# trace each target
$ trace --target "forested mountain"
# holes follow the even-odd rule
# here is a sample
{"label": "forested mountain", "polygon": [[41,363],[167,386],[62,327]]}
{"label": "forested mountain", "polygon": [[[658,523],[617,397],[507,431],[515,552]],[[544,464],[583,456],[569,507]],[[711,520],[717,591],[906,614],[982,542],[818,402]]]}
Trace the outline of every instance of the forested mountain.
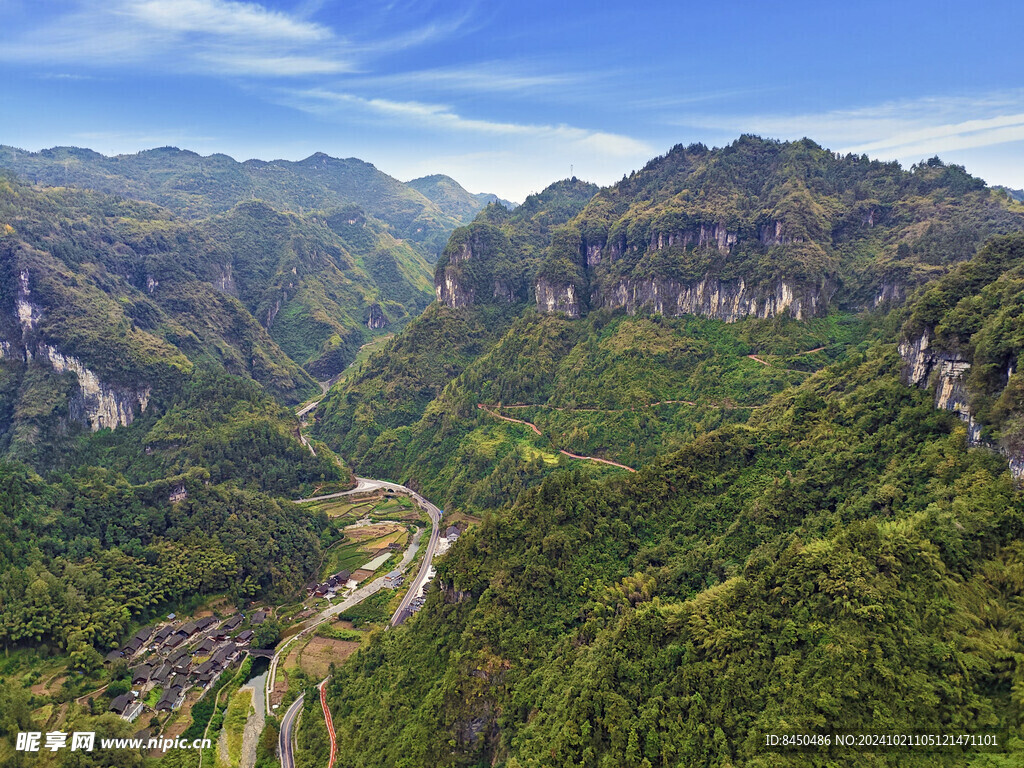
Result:
{"label": "forested mountain", "polygon": [[[433,305],[390,344],[385,354],[375,356],[351,377],[346,388],[332,390],[319,411],[316,432],[363,469],[362,459],[372,448],[388,462],[386,474],[403,465],[409,428],[422,417],[428,404],[474,360],[487,352],[505,333],[522,308],[500,301],[473,306],[472,311],[453,311],[443,303]],[[497,204],[489,205],[472,225],[457,230],[437,267],[439,296],[445,291],[443,275],[452,270],[450,255],[479,238],[504,243],[502,268],[508,270],[501,279],[512,291],[523,289],[523,271],[536,262],[547,230],[575,216],[598,189],[593,185],[574,180],[556,183],[543,192],[532,196],[511,212]],[[493,282],[496,267],[487,263],[488,274]],[[510,242],[515,242],[518,250],[511,252]],[[468,265],[471,270],[481,263],[477,261]],[[526,357],[521,364],[534,365]],[[483,283],[489,278],[477,277]]]}
{"label": "forested mountain", "polygon": [[[701,145],[678,147],[593,197],[584,210],[544,244],[547,258],[527,275],[530,296],[541,310],[579,316],[589,309],[624,307],[631,313],[644,306],[667,315],[700,314],[730,321],[749,316],[768,318],[785,312],[798,318],[824,315],[830,307],[861,308],[904,297],[908,290],[943,273],[951,263],[968,258],[988,236],[1016,230],[1023,211],[956,166],[947,166],[936,158],[904,172],[897,163],[883,163],[852,155],[841,157],[808,140],[785,143],[744,136],[726,148],[711,150]],[[500,242],[457,253],[462,271],[479,272],[508,258]],[[451,273],[444,300],[454,307],[467,303],[482,287]]]}
{"label": "forested mountain", "polygon": [[[412,486],[470,527],[441,559],[424,607],[402,626],[371,634],[356,655],[332,671],[327,696],[345,765],[658,767],[663,766],[912,765],[1008,768],[1024,753],[1024,551],[1024,371],[1024,206],[938,158],[910,168],[832,153],[809,141],[782,143],[747,136],[722,149],[680,146],[604,190],[575,178],[559,181],[514,209],[470,194],[445,176],[401,184],[363,163],[316,156],[300,163],[246,163],[166,149],[113,159],[72,149],[0,153],[15,171],[0,178],[0,643],[63,653],[83,672],[138,622],[217,593],[238,604],[258,595],[291,601],[339,535],[334,521],[284,500],[352,484],[349,469]],[[999,750],[768,749],[768,733],[994,734]],[[396,334],[328,391],[313,425],[315,453],[302,443],[294,408],[349,365],[364,342]],[[324,735],[322,718],[302,718],[299,744]]]}
{"label": "forested mountain", "polygon": [[[638,467],[716,425],[746,421],[757,406],[858,346],[893,330],[883,311],[972,254],[986,236],[1024,227],[1024,210],[958,168],[934,160],[911,169],[831,153],[810,142],[780,143],[745,136],[724,150],[679,146],[611,188],[599,190],[575,180],[559,182],[511,212],[492,204],[471,225],[455,230],[435,270],[438,304],[387,351],[324,403],[316,432],[366,473],[377,473],[419,484],[444,500],[485,508],[503,493],[573,462],[561,451]],[[446,389],[431,382],[434,355],[445,361]],[[389,385],[402,370],[403,386]],[[588,471],[607,472],[592,461]]]}
{"label": "forested mountain", "polygon": [[[638,472],[597,483],[576,472],[549,478],[461,539],[439,568],[439,588],[407,630],[386,633],[337,672],[328,690],[341,752],[355,765],[413,764],[538,766],[779,765],[968,765],[964,749],[919,754],[912,751],[766,750],[763,736],[775,733],[917,733],[924,721],[957,731],[998,734],[1000,744],[1020,753],[1020,668],[1009,660],[1021,654],[1021,497],[998,454],[967,450],[961,423],[899,380],[900,360],[891,346],[874,345],[774,398],[746,425],[713,430]],[[997,757],[971,765],[1014,765]]]}
{"label": "forested mountain", "polygon": [[470,193],[451,177],[441,174],[435,174],[407,181],[406,185],[416,190],[433,202],[445,213],[465,224],[470,222],[481,209],[493,202],[512,210],[516,204],[487,193]]}
{"label": "forested mountain", "polygon": [[[807,141],[786,144],[745,137],[726,149],[679,148],[596,195],[567,182],[546,191],[548,216],[487,207],[470,226],[455,230],[435,270],[438,301],[324,402],[315,430],[360,470],[407,482],[449,509],[483,517],[444,557],[426,606],[406,628],[383,634],[335,673],[328,694],[341,752],[353,765],[548,766],[1014,765],[1024,749],[1021,666],[1010,659],[1024,658],[1020,537],[1024,529],[1021,362],[1023,242],[1024,208],[937,158],[912,169],[835,155]],[[921,733],[921,723],[943,724],[940,730],[997,735],[996,755],[958,748],[927,752],[766,749],[764,736],[782,733]]]}
{"label": "forested mountain", "polygon": [[[207,156],[169,146],[129,155],[105,156],[91,150],[74,147],[56,147],[33,153],[8,146],[0,146],[0,167],[12,170],[29,181],[53,185],[82,187],[159,204],[187,218],[201,218],[228,211],[241,202],[261,199],[280,211],[315,212],[354,204],[386,225],[393,235],[413,243],[433,262],[453,228],[484,206],[493,196],[481,195],[473,212],[463,203],[457,213],[434,202],[430,197],[376,169],[373,165],[355,158],[337,159],[320,152],[300,161],[273,161],[249,160],[241,163],[221,153]],[[451,179],[449,194],[456,188],[466,195],[470,195]]]}
{"label": "forested mountain", "polygon": [[315,454],[301,442],[291,406],[319,392],[316,379],[329,379],[345,369],[365,341],[402,326],[432,301],[429,259],[458,222],[422,195],[360,161],[315,156],[300,163],[245,163],[168,148],[110,159],[84,149],[60,148],[35,154],[0,148],[0,199],[0,528],[9,533],[0,561],[1,642],[8,648],[30,643],[94,660],[93,648],[108,649],[130,625],[162,607],[225,590],[238,601],[260,594],[290,596],[319,565],[325,521],[270,497],[306,495],[327,484],[345,488],[351,475],[324,445]]}

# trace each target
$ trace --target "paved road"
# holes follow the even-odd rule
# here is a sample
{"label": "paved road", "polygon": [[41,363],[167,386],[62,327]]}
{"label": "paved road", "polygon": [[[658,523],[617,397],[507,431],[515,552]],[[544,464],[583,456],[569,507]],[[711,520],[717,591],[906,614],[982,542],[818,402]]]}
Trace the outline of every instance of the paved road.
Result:
{"label": "paved road", "polygon": [[295,721],[303,705],[304,693],[299,695],[286,712],[281,722],[281,728],[279,734],[279,752],[281,759],[282,768],[294,768],[293,733]]}
{"label": "paved road", "polygon": [[433,504],[418,494],[408,489],[404,489],[415,502],[428,513],[432,523],[431,534],[418,572],[390,621],[390,626],[395,626],[401,621],[403,614],[428,578],[432,562],[440,536],[440,528],[441,510]]}
{"label": "paved road", "polygon": [[[357,485],[351,490],[297,500],[298,502],[319,501],[385,489],[410,496],[416,503],[428,513],[432,523],[431,534],[420,569],[390,622],[390,626],[394,626],[428,576],[430,565],[436,549],[440,534],[440,509],[420,495],[402,485],[390,482],[356,477]],[[265,694],[265,705],[268,714],[272,712],[271,698],[276,681],[277,670],[292,643],[313,631],[320,625],[352,607],[384,588],[384,578],[380,577],[356,589],[348,598],[323,610],[312,619],[307,627],[278,646],[267,670]],[[413,538],[399,567],[402,571],[410,564],[418,548],[421,535],[419,531]]]}
{"label": "paved road", "polygon": [[334,768],[337,750],[335,729],[334,729],[332,716],[326,700],[326,688],[327,678],[318,685],[323,714],[330,739],[330,754],[328,768]]}
{"label": "paved road", "polygon": [[[427,512],[432,524],[431,533],[420,568],[388,626],[395,626],[408,606],[428,577],[432,561],[440,536],[441,510],[416,492],[399,484],[357,477],[357,486],[347,491],[297,500],[302,502],[323,500],[364,493],[380,489],[387,489],[410,496],[416,504]],[[272,711],[271,699],[276,679],[276,673],[280,663],[286,656],[289,646],[299,638],[313,631],[320,625],[361,602],[384,587],[384,577],[356,589],[347,599],[320,612],[307,627],[281,644],[277,649],[266,673],[264,703],[268,714]],[[282,768],[294,768],[294,757],[293,750],[295,721],[302,707],[304,695],[300,695],[284,714],[279,735],[279,750]],[[417,551],[422,532],[418,531],[414,536],[399,567],[403,571],[410,565]],[[334,763],[336,746],[332,723],[324,698],[323,687],[327,680],[320,684],[323,707],[332,743],[331,767]]]}

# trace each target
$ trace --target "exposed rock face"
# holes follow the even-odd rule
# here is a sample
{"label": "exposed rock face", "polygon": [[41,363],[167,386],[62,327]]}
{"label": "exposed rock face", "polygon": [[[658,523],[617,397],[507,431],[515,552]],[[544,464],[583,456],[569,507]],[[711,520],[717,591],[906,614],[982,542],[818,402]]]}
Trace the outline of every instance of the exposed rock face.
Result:
{"label": "exposed rock face", "polygon": [[265,327],[269,330],[281,308],[282,302],[287,300],[287,296],[285,294],[282,298],[278,298],[274,304],[267,311]]}
{"label": "exposed rock face", "polygon": [[[723,280],[709,273],[698,281],[684,282],[665,276],[625,277],[610,279],[598,272],[592,284],[597,283],[589,299],[592,307],[622,307],[632,314],[644,307],[669,316],[693,314],[734,322],[745,317],[769,318],[787,312],[799,320],[823,313],[836,290],[829,279],[822,279],[816,284],[800,284],[784,278],[771,285],[749,285],[743,279]],[[621,259],[627,248],[652,252],[671,248],[712,250],[725,255],[732,253],[739,241],[739,233],[729,230],[724,223],[706,223],[686,229],[654,231],[645,246],[627,246],[624,238],[598,242],[583,241],[581,249],[581,260],[588,270],[603,264],[612,264]],[[784,221],[773,221],[761,226],[758,236],[761,246],[768,247],[802,242],[802,238],[790,234]],[[576,317],[580,313],[568,311],[569,302],[561,285],[561,295],[537,283],[537,306],[540,311],[563,311]]]}
{"label": "exposed rock face", "polygon": [[[1018,480],[1024,480],[1024,457],[1011,455],[993,443],[983,438],[981,426],[975,419],[970,407],[966,384],[966,378],[972,363],[958,353],[938,350],[931,346],[932,334],[927,328],[919,337],[912,339],[903,339],[898,348],[904,362],[903,375],[904,383],[924,389],[935,387],[935,407],[954,412],[967,426],[969,446],[981,446],[1000,451],[1008,457],[1011,474]],[[1012,368],[1008,373],[1012,375]]]}
{"label": "exposed rock face", "polygon": [[369,308],[367,323],[367,327],[371,329],[379,329],[388,325],[388,320],[382,309],[378,303],[373,303]]}
{"label": "exposed rock face", "polygon": [[23,333],[28,333],[35,329],[41,312],[31,301],[31,292],[29,286],[29,273],[23,269],[19,275],[19,284],[16,302],[16,309],[19,323],[23,329]]}
{"label": "exposed rock face", "polygon": [[502,302],[511,303],[515,303],[515,289],[511,282],[503,279],[495,279],[492,297]]}
{"label": "exposed rock face", "polygon": [[540,310],[549,313],[561,312],[573,318],[579,318],[581,313],[578,293],[576,287],[570,283],[564,284],[556,284],[541,278],[537,283],[535,287],[537,305]]}
{"label": "exposed rock face", "polygon": [[822,310],[831,297],[832,289],[826,285],[799,289],[784,280],[767,290],[750,288],[744,280],[728,281],[707,277],[696,283],[683,283],[667,278],[626,279],[595,293],[594,302],[598,306],[625,307],[631,314],[644,307],[669,316],[689,314],[711,317],[731,322],[747,317],[770,318],[787,311],[797,319],[812,317]]}
{"label": "exposed rock face", "polygon": [[472,305],[474,303],[476,291],[472,286],[462,284],[459,278],[461,271],[457,266],[470,260],[473,256],[471,244],[467,242],[461,244],[451,255],[449,261],[435,287],[438,300],[453,308],[459,308]]}
{"label": "exposed rock face", "polygon": [[151,391],[149,387],[130,388],[111,385],[103,382],[77,358],[66,356],[47,344],[39,344],[36,348],[35,360],[47,362],[58,373],[73,372],[78,378],[79,395],[73,403],[73,415],[88,423],[92,431],[129,425],[135,419],[135,408],[144,411],[148,404]]}
{"label": "exposed rock face", "polygon": [[129,425],[135,417],[136,408],[143,411],[148,405],[151,390],[150,386],[127,387],[105,383],[78,358],[63,354],[51,345],[44,342],[33,343],[37,326],[43,312],[31,301],[30,274],[23,270],[19,275],[19,284],[15,307],[22,337],[18,342],[0,341],[0,357],[47,365],[58,373],[74,373],[78,383],[78,392],[71,402],[71,417],[88,425],[92,431]]}
{"label": "exposed rock face", "polygon": [[232,296],[239,296],[233,275],[232,265],[228,262],[220,266],[220,272],[214,284],[217,289]]}
{"label": "exposed rock face", "polygon": [[889,303],[894,304],[904,301],[906,290],[904,285],[890,281],[883,281],[879,288],[874,300],[874,306],[876,307],[884,303]]}
{"label": "exposed rock face", "polygon": [[[716,248],[720,252],[727,253],[738,241],[738,234],[727,230],[726,226],[722,224],[701,224],[700,226],[687,230],[668,232],[652,232],[649,246],[649,250],[661,250],[665,248],[678,247]],[[621,253],[621,249],[613,249],[613,259]]]}
{"label": "exposed rock face", "polygon": [[449,268],[444,271],[441,281],[437,283],[435,290],[438,300],[452,308],[459,308],[473,305],[475,298],[475,289],[469,286],[462,285],[452,270]]}

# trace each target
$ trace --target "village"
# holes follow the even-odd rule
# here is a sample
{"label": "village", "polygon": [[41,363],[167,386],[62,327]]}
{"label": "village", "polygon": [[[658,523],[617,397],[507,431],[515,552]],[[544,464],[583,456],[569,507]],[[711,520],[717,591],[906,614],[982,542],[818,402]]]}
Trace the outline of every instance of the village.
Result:
{"label": "village", "polygon": [[221,673],[243,653],[270,656],[272,652],[251,648],[257,630],[268,618],[267,610],[255,610],[247,614],[235,613],[223,619],[207,616],[185,622],[179,621],[175,614],[169,614],[167,623],[141,628],[122,648],[109,652],[104,661],[112,665],[123,661],[130,666],[131,690],[113,697],[108,708],[130,722],[136,720],[148,707],[156,712],[169,712],[180,707],[188,691],[196,686],[204,690],[214,684]]}
{"label": "village", "polygon": [[[417,524],[419,515],[404,502],[390,494],[373,499],[368,508],[359,504],[328,510],[350,523],[343,528],[347,534],[324,567],[347,565],[315,582],[307,583],[303,603],[269,609],[264,607],[238,611],[219,604],[222,614],[183,618],[172,613],[162,622],[142,628],[120,648],[110,652],[104,660],[109,667],[125,663],[130,672],[130,689],[111,696],[108,710],[133,723],[146,711],[158,716],[177,711],[187,702],[194,703],[215,686],[222,674],[246,656],[272,658],[277,640],[298,630],[305,622],[375,578],[382,578],[384,590],[398,590],[406,583],[401,567],[392,567],[383,577],[379,575],[386,565],[397,566]],[[465,526],[451,525],[441,531],[437,553],[443,553],[458,539]],[[419,611],[425,603],[424,584],[408,605],[404,618]],[[269,621],[274,625],[272,631],[261,633]]]}

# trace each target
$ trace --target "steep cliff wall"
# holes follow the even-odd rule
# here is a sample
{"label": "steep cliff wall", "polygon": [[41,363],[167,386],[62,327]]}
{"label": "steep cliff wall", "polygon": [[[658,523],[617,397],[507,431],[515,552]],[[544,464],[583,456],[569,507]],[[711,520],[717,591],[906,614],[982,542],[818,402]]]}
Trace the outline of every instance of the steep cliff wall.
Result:
{"label": "steep cliff wall", "polygon": [[563,313],[573,318],[580,318],[581,312],[578,290],[575,285],[568,283],[556,283],[543,278],[538,280],[535,289],[537,306],[541,311],[549,313]]}
{"label": "steep cliff wall", "polygon": [[459,279],[460,275],[457,271],[450,268],[446,268],[439,274],[435,289],[438,301],[452,308],[458,308],[470,306],[474,303],[476,294],[475,289],[471,286],[465,284]]}
{"label": "steep cliff wall", "polygon": [[371,304],[368,310],[367,327],[371,329],[379,329],[388,325],[388,319],[379,303],[375,303]]}
{"label": "steep cliff wall", "polygon": [[36,348],[35,360],[49,364],[57,373],[74,372],[78,381],[78,394],[72,401],[72,417],[87,423],[92,431],[129,425],[134,420],[136,408],[143,412],[148,405],[151,389],[147,386],[132,388],[105,383],[91,370],[75,357],[63,355],[49,344],[39,344]]}
{"label": "steep cliff wall", "polygon": [[438,264],[435,274],[435,289],[437,300],[453,308],[470,306],[476,303],[513,303],[524,298],[525,291],[516,279],[514,266],[508,255],[511,248],[508,238],[501,230],[489,224],[478,222],[455,231]]}
{"label": "steep cliff wall", "polygon": [[[904,383],[924,389],[934,388],[934,402],[936,408],[954,412],[967,426],[967,439],[970,446],[985,447],[1002,452],[1008,459],[1011,473],[1018,480],[1024,480],[1024,456],[1018,456],[982,437],[982,426],[974,416],[970,405],[966,379],[973,363],[960,353],[936,349],[933,345],[933,335],[930,329],[925,329],[920,336],[913,338],[904,338],[899,345],[899,352],[904,361],[903,374]],[[1007,373],[1007,380],[1013,374],[1011,368]]]}
{"label": "steep cliff wall", "polygon": [[631,314],[644,307],[666,315],[675,316],[690,314],[716,318],[730,323],[746,317],[770,318],[786,312],[798,319],[811,317],[824,310],[834,290],[828,284],[813,286],[798,286],[784,279],[767,288],[749,286],[744,280],[726,281],[709,276],[698,282],[684,283],[668,278],[630,278],[618,280],[610,285],[598,287],[593,296],[594,306],[623,307]]}
{"label": "steep cliff wall", "polygon": [[21,270],[18,279],[18,288],[15,300],[15,313],[21,338],[0,341],[0,357],[30,364],[46,365],[58,373],[73,373],[77,381],[77,391],[71,400],[71,418],[88,425],[92,431],[129,425],[135,417],[137,409],[144,412],[149,403],[151,389],[146,383],[132,387],[105,382],[78,358],[64,354],[51,344],[38,338],[37,327],[43,315],[42,309],[33,302],[29,271]]}

